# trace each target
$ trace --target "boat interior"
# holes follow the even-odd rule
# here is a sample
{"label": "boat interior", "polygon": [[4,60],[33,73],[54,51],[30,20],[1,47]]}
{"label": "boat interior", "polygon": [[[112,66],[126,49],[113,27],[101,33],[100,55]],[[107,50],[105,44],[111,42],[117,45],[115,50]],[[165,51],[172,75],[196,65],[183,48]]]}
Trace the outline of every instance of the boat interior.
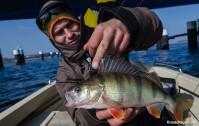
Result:
{"label": "boat interior", "polygon": [[[6,125],[13,126],[17,125],[24,126],[33,126],[37,125],[46,126],[53,126],[57,125],[62,126],[75,126],[74,122],[72,120],[68,114],[65,110],[63,103],[60,98],[56,90],[55,85],[56,81],[53,81],[41,89],[29,96],[24,99],[8,109],[0,113],[0,125]],[[170,93],[174,83],[175,84],[176,84],[174,88],[175,90],[176,88],[178,93],[183,94],[185,93],[191,95],[193,99],[194,97],[194,102],[192,108],[188,110],[191,116],[185,120],[187,122],[186,126],[199,126],[199,113],[198,109],[199,101],[199,78],[194,77],[184,73],[179,69],[179,70],[168,69],[167,67],[163,67],[160,65],[156,65],[152,67],[147,67],[145,66],[142,68],[146,68],[148,72],[150,72],[155,71],[160,78],[161,78],[162,83],[165,90],[169,89]],[[143,64],[141,64],[134,62],[137,66]],[[163,84],[167,83],[167,85]]]}

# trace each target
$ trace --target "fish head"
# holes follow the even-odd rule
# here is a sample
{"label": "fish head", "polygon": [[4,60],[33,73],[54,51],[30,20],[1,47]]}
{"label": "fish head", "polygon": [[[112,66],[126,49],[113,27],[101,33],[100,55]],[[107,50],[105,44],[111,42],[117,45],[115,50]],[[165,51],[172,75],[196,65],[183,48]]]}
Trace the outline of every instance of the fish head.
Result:
{"label": "fish head", "polygon": [[101,96],[102,92],[99,87],[90,85],[80,85],[73,87],[67,91],[65,93],[65,97],[67,101],[68,102],[64,105],[67,107],[82,108],[86,108],[87,105],[91,105],[96,103]]}

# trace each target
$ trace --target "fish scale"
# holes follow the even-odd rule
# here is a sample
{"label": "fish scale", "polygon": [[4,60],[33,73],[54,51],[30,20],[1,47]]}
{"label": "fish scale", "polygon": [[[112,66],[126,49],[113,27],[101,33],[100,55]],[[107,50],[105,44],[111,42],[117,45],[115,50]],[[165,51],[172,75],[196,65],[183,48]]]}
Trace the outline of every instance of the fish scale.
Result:
{"label": "fish scale", "polygon": [[[161,112],[163,110],[164,106],[175,115],[176,120],[180,121],[184,120],[183,113],[186,109],[190,109],[193,104],[193,99],[183,98],[176,98],[164,92],[161,82],[156,73],[152,72],[153,73],[144,73],[138,70],[138,68],[130,63],[123,59],[107,59],[100,63],[99,73],[84,81],[81,84],[74,87],[68,91],[66,91],[65,95],[67,102],[66,107],[70,107],[91,109],[95,108],[96,109],[108,109],[111,115],[119,119],[123,119],[125,113],[122,108],[135,107],[143,107],[145,106],[150,114],[157,118],[160,118]],[[131,68],[130,72],[126,71],[128,67],[130,70]]]}
{"label": "fish scale", "polygon": [[[165,100],[168,101],[168,104],[172,104],[173,102],[172,103],[173,100],[168,97],[167,98],[169,99],[165,99],[164,95],[167,95],[163,93],[156,87],[152,86],[153,83],[150,80],[141,78],[139,77],[128,77],[132,75],[127,74],[115,73],[103,73],[105,74],[101,75],[104,79],[104,83],[103,84],[105,88],[104,91],[105,89],[104,95],[105,95],[116,102],[120,103],[121,104],[126,107],[130,107],[134,106],[141,107],[146,105],[147,104],[151,104],[154,102],[165,102]],[[154,92],[156,92],[155,96],[154,93]]]}

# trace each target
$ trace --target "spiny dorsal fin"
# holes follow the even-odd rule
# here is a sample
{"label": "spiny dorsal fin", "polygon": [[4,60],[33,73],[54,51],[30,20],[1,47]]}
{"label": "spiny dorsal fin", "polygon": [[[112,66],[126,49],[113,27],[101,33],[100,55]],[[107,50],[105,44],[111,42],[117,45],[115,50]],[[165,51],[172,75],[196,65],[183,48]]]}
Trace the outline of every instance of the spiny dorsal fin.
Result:
{"label": "spiny dorsal fin", "polygon": [[152,81],[157,85],[163,89],[163,86],[161,81],[157,74],[153,69],[152,67],[147,64],[144,64],[138,61],[130,61],[133,65],[137,66],[137,68],[141,71],[142,71],[143,74],[141,76],[145,77]]}
{"label": "spiny dorsal fin", "polygon": [[133,60],[129,60],[131,61],[129,62],[139,68],[139,70],[145,73],[150,73],[154,71],[150,65],[141,63],[141,62]]}
{"label": "spiny dorsal fin", "polygon": [[152,81],[158,86],[162,89],[163,89],[163,87],[162,83],[159,78],[155,72],[151,72],[153,73],[149,73],[144,75],[142,75]]}
{"label": "spiny dorsal fin", "polygon": [[112,72],[125,73],[135,75],[141,75],[141,71],[139,71],[137,67],[129,62],[123,58],[120,58],[116,57],[118,58],[107,56],[101,60],[98,70],[98,73],[108,72]]}
{"label": "spiny dorsal fin", "polygon": [[[137,66],[131,63],[123,58],[119,57],[113,57],[108,56],[104,57],[101,61],[98,69],[98,73],[110,72],[111,74],[111,72],[124,73],[130,74],[136,76],[146,77],[147,78],[153,82],[158,86],[163,89],[162,83],[161,82],[159,78],[155,72],[153,72],[149,73],[148,68],[145,68],[145,66],[140,64],[141,65]],[[145,71],[143,71],[141,70],[145,69]]]}

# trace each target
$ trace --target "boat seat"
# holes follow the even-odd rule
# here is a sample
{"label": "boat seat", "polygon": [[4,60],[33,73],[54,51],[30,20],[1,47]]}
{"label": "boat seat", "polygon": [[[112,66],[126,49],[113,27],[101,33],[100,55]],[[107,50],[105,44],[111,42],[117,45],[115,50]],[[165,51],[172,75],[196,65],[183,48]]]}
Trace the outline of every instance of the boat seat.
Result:
{"label": "boat seat", "polygon": [[52,111],[49,115],[42,123],[40,126],[75,126],[75,124],[72,120],[67,111]]}
{"label": "boat seat", "polygon": [[176,88],[176,86],[177,88],[176,83],[175,79],[170,78],[166,78],[160,77],[160,79],[162,83],[164,90],[164,91],[173,96],[176,96],[178,92],[177,93],[178,89]]}
{"label": "boat seat", "polygon": [[180,91],[181,89],[186,91],[199,98],[199,79],[195,77],[189,75],[182,72],[177,71],[161,67],[157,66],[153,67],[153,68],[158,75],[160,77],[164,78],[168,78],[175,79],[176,83],[177,83],[176,86],[179,86]]}

